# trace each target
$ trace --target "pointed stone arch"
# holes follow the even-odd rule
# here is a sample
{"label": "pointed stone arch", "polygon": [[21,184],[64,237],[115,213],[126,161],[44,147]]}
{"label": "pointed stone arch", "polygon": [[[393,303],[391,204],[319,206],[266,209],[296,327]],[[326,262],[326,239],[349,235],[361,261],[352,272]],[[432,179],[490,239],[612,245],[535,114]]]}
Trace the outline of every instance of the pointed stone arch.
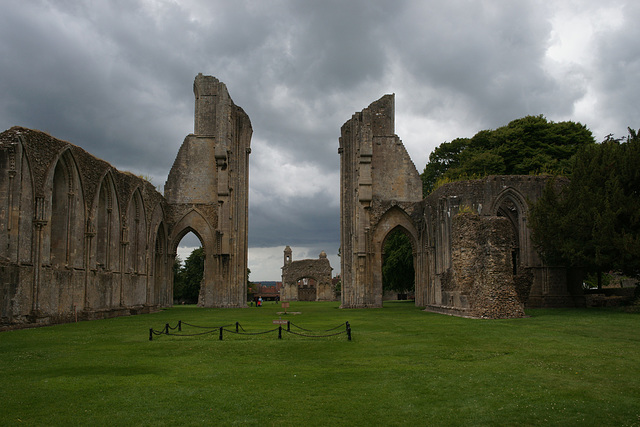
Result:
{"label": "pointed stone arch", "polygon": [[101,270],[112,271],[119,270],[120,266],[119,258],[120,240],[120,208],[113,176],[111,171],[107,170],[103,175],[99,182],[92,208],[90,217],[93,223],[91,227],[95,230],[96,236],[93,242],[92,253],[94,254],[91,264]]}
{"label": "pointed stone arch", "polygon": [[172,295],[173,277],[170,273],[175,255],[169,251],[169,236],[167,228],[165,224],[165,214],[162,206],[159,202],[153,210],[150,223],[148,241],[147,272],[147,281],[146,304],[151,305],[166,306],[171,305],[172,299]]}
{"label": "pointed stone arch", "polygon": [[200,240],[206,253],[207,253],[207,249],[212,250],[211,246],[215,240],[215,230],[207,220],[204,214],[197,209],[192,209],[183,216],[175,225],[171,234],[171,248],[174,253],[177,249],[178,245],[184,236],[190,232],[193,232]]}
{"label": "pointed stone arch", "polygon": [[123,218],[123,234],[125,241],[123,242],[124,250],[124,272],[131,274],[140,274],[145,272],[146,236],[147,225],[145,208],[140,188],[138,186],[132,193],[128,203],[126,212]]}
{"label": "pointed stone arch", "polygon": [[192,209],[179,220],[173,228],[170,239],[170,247],[175,257],[178,245],[184,236],[190,232],[194,233],[198,238],[202,244],[204,255],[204,265],[203,280],[200,287],[200,292],[198,305],[203,306],[210,306],[218,298],[223,291],[220,285],[215,280],[216,258],[212,255],[216,253],[216,246],[219,240],[216,231],[207,220],[204,214],[197,209]]}
{"label": "pointed stone arch", "polygon": [[516,189],[512,187],[507,187],[495,198],[492,204],[491,211],[491,215],[507,218],[512,226],[514,234],[514,247],[512,251],[512,262],[514,271],[516,275],[521,267],[530,266],[532,261],[530,258],[531,250],[530,234],[527,223],[528,209],[528,205],[524,196]]}
{"label": "pointed stone arch", "polygon": [[6,198],[6,204],[0,205],[0,259],[6,259],[10,262],[32,264],[32,258],[31,243],[33,227],[34,192],[33,183],[33,178],[28,156],[26,155],[23,136],[19,135],[14,137],[12,141],[4,152],[0,151],[0,188]]}
{"label": "pointed stone arch", "polygon": [[384,213],[376,225],[372,234],[372,289],[375,295],[376,304],[382,305],[383,285],[382,274],[383,250],[385,241],[392,232],[399,231],[407,235],[412,245],[413,261],[416,276],[414,279],[417,288],[419,281],[417,265],[419,248],[419,236],[416,227],[408,214],[399,206],[393,206]]}
{"label": "pointed stone arch", "polygon": [[[85,217],[83,189],[78,166],[71,150],[67,147],[60,152],[50,169],[45,184],[45,207],[44,219],[46,223],[45,236],[42,243],[43,253],[42,261],[55,267],[78,268],[83,268]],[[40,209],[36,204],[36,210]]]}

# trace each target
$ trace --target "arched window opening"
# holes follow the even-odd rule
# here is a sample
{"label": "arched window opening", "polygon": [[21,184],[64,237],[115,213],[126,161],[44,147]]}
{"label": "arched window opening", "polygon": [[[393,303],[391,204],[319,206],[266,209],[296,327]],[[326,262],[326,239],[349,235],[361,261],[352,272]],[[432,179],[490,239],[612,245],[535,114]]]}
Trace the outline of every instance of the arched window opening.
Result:
{"label": "arched window opening", "polygon": [[100,185],[96,210],[96,262],[98,267],[107,270],[112,271],[117,269],[119,258],[120,227],[118,203],[117,203],[115,187],[110,174],[106,174]]}
{"label": "arched window opening", "polygon": [[160,223],[156,236],[154,252],[154,267],[153,271],[154,279],[154,303],[160,305],[167,304],[165,293],[163,291],[164,287],[163,285],[166,279],[166,267],[167,255],[166,234],[164,224]]}
{"label": "arched window opening", "polygon": [[497,212],[497,216],[504,217],[510,221],[514,236],[514,240],[511,253],[513,273],[514,275],[518,274],[518,267],[520,263],[520,257],[519,226],[520,216],[517,205],[511,198],[506,197],[499,206]]}
{"label": "arched window opening", "polygon": [[107,263],[109,239],[109,217],[111,212],[109,197],[104,181],[100,187],[97,211],[96,238],[97,245],[96,254],[96,263],[99,268],[107,268]]}
{"label": "arched window opening", "polygon": [[71,184],[68,169],[62,159],[57,163],[54,172],[52,194],[51,235],[51,265],[58,266],[68,264],[68,247],[70,206],[69,199]]}
{"label": "arched window opening", "polygon": [[85,226],[84,217],[84,201],[78,172],[70,152],[66,151],[59,159],[54,168],[50,186],[51,194],[51,215],[48,227],[50,235],[49,244],[49,253],[51,266],[74,268],[82,268],[84,259],[83,255]]}
{"label": "arched window opening", "polygon": [[399,229],[395,229],[390,232],[385,239],[383,245],[383,262],[382,267],[383,289],[384,293],[392,293],[397,294],[398,299],[406,299],[414,293],[415,285],[415,272],[413,262],[413,251],[411,241],[407,234]]}
{"label": "arched window opening", "polygon": [[125,272],[143,274],[145,270],[146,238],[146,220],[144,215],[142,199],[139,191],[135,191],[130,201],[127,211],[127,233],[128,241]]}
{"label": "arched window opening", "polygon": [[177,252],[173,267],[174,281],[173,296],[174,300],[174,304],[197,304],[202,281],[204,277],[204,267],[205,255],[201,240],[192,232],[187,232],[178,245]]}

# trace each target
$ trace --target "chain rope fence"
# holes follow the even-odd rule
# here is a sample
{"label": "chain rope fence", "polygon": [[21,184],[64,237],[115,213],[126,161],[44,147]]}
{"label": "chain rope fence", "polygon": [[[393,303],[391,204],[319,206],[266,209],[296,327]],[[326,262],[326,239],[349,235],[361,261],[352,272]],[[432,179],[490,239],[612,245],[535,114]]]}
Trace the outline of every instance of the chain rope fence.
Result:
{"label": "chain rope fence", "polygon": [[[179,320],[176,326],[172,326],[167,322],[162,329],[158,330],[151,328],[149,330],[149,340],[152,341],[154,336],[160,336],[165,335],[187,337],[199,336],[217,333],[219,334],[219,340],[223,340],[224,332],[239,335],[253,336],[262,335],[278,332],[278,339],[282,339],[282,332],[298,336],[310,338],[323,338],[336,336],[346,334],[349,341],[353,340],[352,339],[351,327],[348,321],[329,329],[319,331],[315,331],[303,328],[286,320],[286,329],[280,324],[276,328],[255,332],[247,332],[239,322],[232,324],[228,324],[220,326],[201,326],[192,324]],[[201,332],[187,332],[182,330],[185,326],[191,328],[205,330]],[[291,327],[293,327],[302,332],[291,330]],[[338,331],[343,326],[344,330]]]}

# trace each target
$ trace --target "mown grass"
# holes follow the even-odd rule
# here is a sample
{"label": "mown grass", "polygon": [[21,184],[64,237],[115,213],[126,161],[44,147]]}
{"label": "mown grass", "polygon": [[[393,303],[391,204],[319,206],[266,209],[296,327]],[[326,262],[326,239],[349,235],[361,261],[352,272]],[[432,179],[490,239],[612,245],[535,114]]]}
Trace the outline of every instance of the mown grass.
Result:
{"label": "mown grass", "polygon": [[[149,328],[162,329],[167,322],[174,326],[178,320],[202,326],[218,326],[238,321],[249,333],[271,329],[279,306],[271,302],[260,308],[236,309],[205,309],[187,306],[171,308],[155,314],[0,333],[0,424],[8,425],[420,425],[640,425],[640,315],[607,309],[530,310],[528,318],[508,320],[472,320],[422,312],[409,302],[387,302],[384,309],[340,310],[337,303],[292,303],[288,310],[302,313],[286,317],[301,327],[318,331],[350,321],[354,340],[348,341],[345,334],[327,338],[309,338],[285,334],[279,341],[276,333],[248,336],[225,333],[221,342],[217,333],[192,337],[156,336],[149,342]],[[185,327],[184,332],[203,332]]]}

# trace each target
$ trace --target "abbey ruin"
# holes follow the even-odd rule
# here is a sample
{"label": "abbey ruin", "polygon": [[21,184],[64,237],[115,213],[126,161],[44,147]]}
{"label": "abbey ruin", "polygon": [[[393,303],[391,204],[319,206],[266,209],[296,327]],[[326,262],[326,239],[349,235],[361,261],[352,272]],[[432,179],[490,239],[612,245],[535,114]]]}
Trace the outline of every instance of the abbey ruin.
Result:
{"label": "abbey ruin", "polygon": [[166,183],[164,197],[148,182],[127,172],[122,172],[71,143],[59,140],[43,132],[15,127],[0,134],[0,267],[1,323],[5,325],[30,323],[43,324],[148,312],[155,309],[172,305],[173,267],[177,246],[184,235],[190,231],[197,235],[205,251],[205,279],[201,285],[199,305],[209,307],[246,307],[248,187],[248,161],[252,131],[250,120],[243,110],[234,104],[225,85],[213,77],[199,74],[194,81],[195,117],[194,133],[186,137],[179,151]]}
{"label": "abbey ruin", "polygon": [[535,201],[541,194],[547,178],[536,176],[491,176],[484,179],[445,184],[423,200],[421,179],[404,146],[395,132],[394,95],[386,95],[355,115],[342,126],[339,146],[341,186],[341,244],[342,308],[382,307],[382,266],[384,241],[392,231],[402,231],[412,242],[416,305],[431,311],[464,316],[495,318],[524,316],[524,307],[546,307],[571,306],[580,302],[581,284],[566,268],[544,265],[532,245],[527,221],[528,201]]}
{"label": "abbey ruin", "polygon": [[317,259],[306,259],[293,261],[291,248],[286,246],[284,252],[284,264],[282,268],[282,288],[280,292],[281,301],[330,301],[334,300],[334,289],[332,285],[332,268],[325,252],[323,250]]}
{"label": "abbey ruin", "polygon": [[[173,267],[178,243],[190,231],[199,237],[205,252],[204,278],[200,288],[199,305],[206,307],[246,307],[248,235],[248,173],[252,126],[247,114],[233,103],[225,85],[213,77],[199,74],[194,81],[195,107],[194,133],[186,136],[167,179],[164,196],[143,179],[119,170],[72,144],[39,131],[14,126],[0,135],[0,321],[2,325],[45,324],[147,312],[173,304]],[[421,178],[394,129],[394,95],[386,95],[344,123],[339,140],[342,308],[382,307],[382,266],[384,241],[393,230],[405,233],[412,242],[416,305],[432,311],[465,316],[494,318],[523,316],[525,307],[569,306],[579,301],[580,286],[566,268],[544,265],[532,246],[527,222],[528,202],[538,199],[545,184],[544,176],[496,176],[444,185],[423,199]],[[331,269],[325,253],[316,260],[291,261],[291,250],[287,247],[283,272],[283,297],[292,300],[332,300]],[[297,284],[303,278],[314,279],[313,290]]]}

